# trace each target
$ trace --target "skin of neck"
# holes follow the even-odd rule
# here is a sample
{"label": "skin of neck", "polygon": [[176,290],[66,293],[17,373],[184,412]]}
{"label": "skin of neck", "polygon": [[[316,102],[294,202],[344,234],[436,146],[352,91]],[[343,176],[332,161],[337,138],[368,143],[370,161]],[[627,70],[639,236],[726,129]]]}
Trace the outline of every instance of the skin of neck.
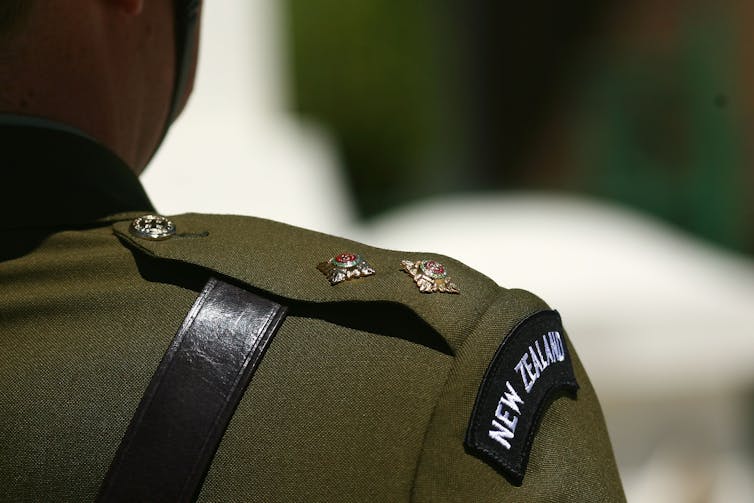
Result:
{"label": "skin of neck", "polygon": [[68,0],[48,0],[37,2],[23,25],[10,36],[0,40],[0,112],[42,117],[73,126],[85,132],[113,151],[137,174],[141,173],[157,148],[165,126],[173,90],[175,67],[174,31],[172,1],[106,0],[72,1]]}

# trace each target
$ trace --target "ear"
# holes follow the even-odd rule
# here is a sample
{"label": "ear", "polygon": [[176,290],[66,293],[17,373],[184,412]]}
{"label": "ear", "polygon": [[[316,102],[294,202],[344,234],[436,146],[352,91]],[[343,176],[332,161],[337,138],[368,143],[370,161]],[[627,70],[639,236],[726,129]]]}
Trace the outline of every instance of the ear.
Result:
{"label": "ear", "polygon": [[109,0],[111,4],[115,5],[120,10],[125,14],[133,16],[138,15],[143,11],[144,5],[144,0]]}

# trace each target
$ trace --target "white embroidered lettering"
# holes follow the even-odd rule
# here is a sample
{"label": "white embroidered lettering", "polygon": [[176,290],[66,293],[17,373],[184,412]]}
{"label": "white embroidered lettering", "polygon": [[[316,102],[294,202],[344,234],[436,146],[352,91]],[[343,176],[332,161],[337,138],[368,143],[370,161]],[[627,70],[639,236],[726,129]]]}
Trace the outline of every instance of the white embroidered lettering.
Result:
{"label": "white embroidered lettering", "polygon": [[535,345],[540,361],[542,365],[543,369],[547,368],[549,365],[547,358],[543,355],[539,345],[539,341],[535,341]]}
{"label": "white embroidered lettering", "polygon": [[509,391],[503,393],[503,396],[501,396],[499,402],[514,411],[518,414],[521,414],[517,404],[523,405],[524,403],[512,386],[509,381],[506,381],[506,385]]}
{"label": "white embroidered lettering", "polygon": [[518,420],[518,416],[514,416],[511,420],[510,415],[510,411],[505,410],[504,414],[501,408],[503,405],[499,405],[496,411],[496,416],[497,420],[504,424],[507,429],[509,429],[515,436],[515,431]]}
{"label": "white embroidered lettering", "polygon": [[553,352],[553,356],[555,357],[556,361],[562,361],[560,353],[560,347],[559,349],[557,338],[556,339],[557,332],[548,332],[548,337],[550,342],[550,346]]}
{"label": "white embroidered lettering", "polygon": [[515,370],[519,372],[521,376],[522,383],[527,391],[529,390],[531,385],[528,380],[526,374],[524,370],[524,359],[528,356],[525,354],[521,359],[517,365],[515,366]]}
{"label": "white embroidered lettering", "polygon": [[[536,382],[547,367],[554,363],[563,362],[565,359],[565,350],[563,341],[559,332],[555,331],[542,335],[542,341],[544,349],[544,356],[538,340],[535,340],[533,346],[528,346],[528,352],[524,353],[514,368],[520,374],[523,386],[526,392],[530,393]],[[514,391],[508,381],[509,390]],[[528,361],[531,356],[531,363]]]}
{"label": "white embroidered lettering", "polygon": [[548,340],[547,335],[543,335],[542,338],[548,363],[555,363],[556,361],[555,357],[554,357],[549,344],[548,345]]}
{"label": "white embroidered lettering", "polygon": [[525,353],[521,360],[523,363],[527,373],[531,381],[526,385],[525,389],[527,393],[530,392],[537,378],[537,376],[533,373],[532,366],[528,361],[528,353]]}
{"label": "white embroidered lettering", "polygon": [[529,345],[529,350],[535,371],[535,375],[537,379],[540,377],[541,373],[544,369],[544,367],[538,357],[533,348]]}
{"label": "white embroidered lettering", "polygon": [[[515,411],[516,414],[520,414],[519,404],[525,404],[508,380],[506,386],[508,390],[504,392],[500,399],[495,411],[495,419],[492,420],[492,429],[488,431],[489,437],[495,440],[508,450],[511,446],[509,440],[514,438],[516,428],[518,421],[518,416],[514,414],[511,418],[511,411]],[[504,406],[511,410],[504,410]]]}
{"label": "white embroidered lettering", "polygon": [[557,360],[560,362],[564,361],[565,357],[565,353],[562,339],[560,333],[556,331],[557,332],[550,332],[549,334],[551,338],[551,344],[556,355]]}
{"label": "white embroidered lettering", "polygon": [[488,433],[489,437],[501,444],[504,448],[509,450],[511,446],[508,439],[513,439],[514,433],[495,420],[492,420],[492,426],[497,429],[493,430],[489,430]]}

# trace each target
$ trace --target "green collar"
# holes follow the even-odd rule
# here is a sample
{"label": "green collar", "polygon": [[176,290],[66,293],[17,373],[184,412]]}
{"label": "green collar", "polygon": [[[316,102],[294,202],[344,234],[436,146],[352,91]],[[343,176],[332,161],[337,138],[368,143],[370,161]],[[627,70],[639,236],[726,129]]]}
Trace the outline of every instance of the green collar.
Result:
{"label": "green collar", "polygon": [[155,211],[138,179],[121,159],[96,141],[71,127],[36,118],[0,115],[0,150],[2,157],[0,172],[3,182],[0,187],[0,229],[84,227],[109,215],[130,211]]}

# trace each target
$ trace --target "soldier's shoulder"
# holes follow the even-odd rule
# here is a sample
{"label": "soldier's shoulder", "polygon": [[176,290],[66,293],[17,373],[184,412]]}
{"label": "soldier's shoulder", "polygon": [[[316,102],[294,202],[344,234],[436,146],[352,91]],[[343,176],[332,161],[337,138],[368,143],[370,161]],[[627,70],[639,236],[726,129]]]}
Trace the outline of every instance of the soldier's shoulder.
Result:
{"label": "soldier's shoulder", "polygon": [[155,239],[133,232],[133,218],[125,218],[113,224],[114,232],[127,246],[157,259],[191,264],[279,298],[297,302],[311,303],[366,302],[400,304],[408,308],[443,336],[454,351],[492,310],[498,320],[502,314],[513,323],[532,313],[547,309],[547,305],[535,295],[523,290],[501,288],[490,278],[455,259],[429,251],[402,251],[383,249],[343,238],[256,217],[189,213],[166,217],[175,228],[163,239]]}
{"label": "soldier's shoulder", "polygon": [[[311,318],[312,327],[332,322],[345,329],[379,333],[440,350],[443,371],[421,377],[438,383],[430,415],[424,418],[421,448],[412,464],[414,499],[418,501],[513,500],[540,501],[542,484],[554,480],[593,481],[588,490],[579,491],[578,501],[623,501],[619,478],[598,403],[585,372],[563,331],[559,315],[535,295],[524,290],[502,288],[483,274],[450,257],[427,251],[395,251],[259,218],[227,215],[188,214],[170,216],[169,236],[156,240],[133,231],[133,219],[122,218],[112,225],[117,238],[136,253],[147,255],[158,262],[181,263],[233,281],[290,307],[293,314]],[[428,327],[434,332],[428,338],[414,334]],[[388,368],[376,353],[373,360],[378,368]],[[572,501],[566,485],[559,501]],[[346,271],[345,277],[329,274],[339,267]],[[351,311],[365,318],[354,322]],[[571,397],[555,399],[565,390]],[[406,421],[404,410],[395,422]],[[360,271],[349,280],[347,272]],[[355,345],[361,337],[348,338]],[[297,320],[297,328],[309,326]],[[418,359],[408,365],[423,365]],[[533,461],[527,469],[530,451]]]}

